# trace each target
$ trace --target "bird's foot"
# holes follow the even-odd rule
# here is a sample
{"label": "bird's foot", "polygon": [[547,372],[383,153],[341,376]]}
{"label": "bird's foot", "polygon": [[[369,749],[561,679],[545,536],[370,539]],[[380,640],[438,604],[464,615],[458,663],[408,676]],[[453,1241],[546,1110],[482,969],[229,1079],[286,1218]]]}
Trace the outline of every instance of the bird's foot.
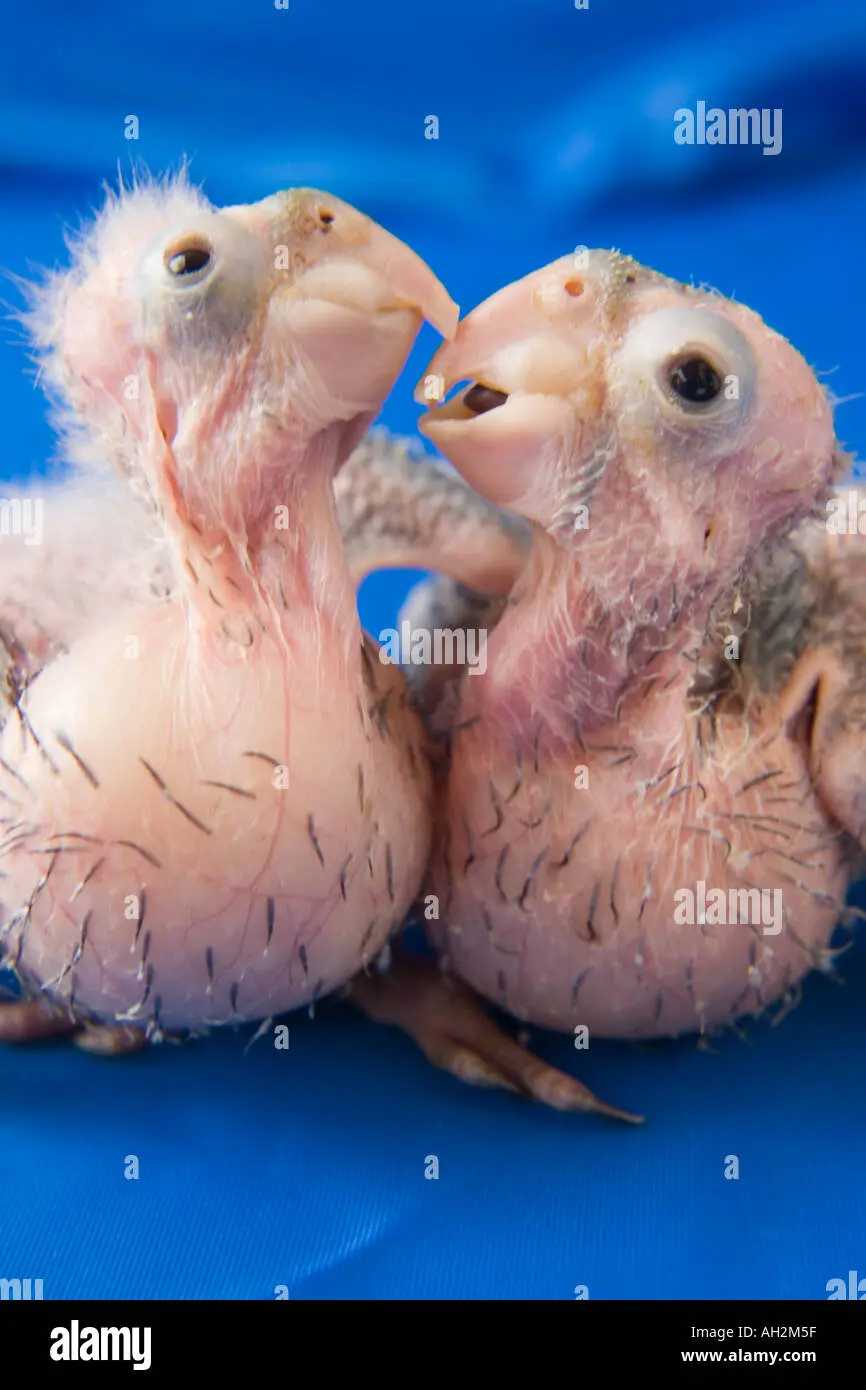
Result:
{"label": "bird's foot", "polygon": [[463,983],[443,974],[435,962],[397,954],[387,973],[360,974],[350,983],[349,996],[372,1020],[399,1027],[412,1036],[432,1063],[471,1084],[509,1090],[560,1111],[593,1113],[631,1123],[641,1123],[643,1119],[604,1102],[574,1078],[544,1062],[506,1034],[488,1014],[477,996]]}
{"label": "bird's foot", "polygon": [[0,1000],[0,1043],[29,1042],[56,1036],[69,1036],[76,1046],[90,1053],[103,1056],[120,1055],[137,1050],[146,1045],[147,1040],[143,1030],[120,1025],[82,1024],[70,1018],[67,1012],[41,1000]]}

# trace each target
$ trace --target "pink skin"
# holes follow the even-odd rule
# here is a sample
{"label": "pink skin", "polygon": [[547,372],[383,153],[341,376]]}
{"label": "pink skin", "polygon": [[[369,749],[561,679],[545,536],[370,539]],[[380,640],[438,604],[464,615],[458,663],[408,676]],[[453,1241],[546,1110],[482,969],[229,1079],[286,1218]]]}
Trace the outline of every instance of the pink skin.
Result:
{"label": "pink skin", "polygon": [[[785,712],[790,718],[805,701],[814,705],[810,745],[810,770],[815,789],[823,804],[858,845],[866,846],[866,637],[866,537],[860,533],[860,516],[866,517],[866,493],[852,485],[830,495],[823,518],[803,528],[797,542],[807,561],[807,571],[819,594],[808,646],[795,667],[783,698]],[[839,525],[851,528],[856,516],[856,529],[838,530]]]}
{"label": "pink skin", "polygon": [[173,580],[171,549],[155,511],[143,505],[121,475],[84,473],[57,480],[35,479],[29,487],[3,483],[4,498],[19,502],[24,517],[30,515],[32,530],[30,539],[10,537],[0,552],[0,654],[7,668],[17,664],[28,679],[82,636],[109,621],[164,599]]}
{"label": "pink skin", "polygon": [[4,947],[24,979],[76,1019],[130,1025],[148,1034],[269,1016],[305,1004],[339,986],[379,951],[414,899],[429,849],[429,782],[420,725],[404,703],[402,677],[363,648],[353,586],[335,517],[332,480],[398,375],[424,316],[452,332],[457,310],[420,258],[363,215],[327,195],[301,189],[252,206],[215,210],[183,181],[147,186],[111,202],[76,254],[72,271],[49,280],[31,317],[47,380],[59,396],[74,460],[92,467],[116,460],[139,490],[157,501],[170,550],[172,598],[160,602],[148,589],[78,639],[33,681],[2,732]]}
{"label": "pink skin", "polygon": [[[813,965],[828,965],[828,943],[843,900],[849,870],[834,807],[817,784],[807,707],[816,683],[796,676],[783,691],[740,690],[738,698],[698,698],[690,690],[711,649],[720,654],[724,615],[738,612],[737,575],[770,534],[780,535],[808,516],[839,470],[830,406],[804,359],[747,308],[664,279],[613,253],[594,252],[585,270],[565,258],[506,288],[470,315],[428,368],[450,386],[467,379],[508,395],[506,403],[475,416],[464,392],[424,417],[421,429],[480,491],[535,523],[533,549],[504,616],[488,640],[488,672],[465,680],[447,783],[442,793],[430,886],[442,903],[432,938],[461,978],[520,1019],[568,1032],[584,1023],[595,1036],[646,1037],[711,1030],[783,997]],[[784,914],[778,933],[758,924],[687,924],[678,892],[702,881],[711,889],[780,889]],[[738,395],[687,408],[668,385],[678,364],[697,357],[711,364],[721,380],[737,379]]]}

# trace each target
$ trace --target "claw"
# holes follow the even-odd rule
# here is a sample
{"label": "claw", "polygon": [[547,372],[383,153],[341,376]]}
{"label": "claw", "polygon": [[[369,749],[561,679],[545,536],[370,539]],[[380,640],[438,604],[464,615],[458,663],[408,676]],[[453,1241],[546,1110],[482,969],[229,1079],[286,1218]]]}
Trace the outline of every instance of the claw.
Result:
{"label": "claw", "polygon": [[142,1028],[135,1028],[118,1025],[85,1025],[72,1039],[74,1045],[80,1049],[93,1055],[106,1056],[124,1055],[141,1049],[147,1045],[147,1036]]}

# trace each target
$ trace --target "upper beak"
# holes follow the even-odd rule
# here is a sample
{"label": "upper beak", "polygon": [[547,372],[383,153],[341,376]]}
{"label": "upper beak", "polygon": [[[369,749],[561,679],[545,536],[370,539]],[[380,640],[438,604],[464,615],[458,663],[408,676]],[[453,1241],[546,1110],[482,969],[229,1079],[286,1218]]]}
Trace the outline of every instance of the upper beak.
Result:
{"label": "upper beak", "polygon": [[354,251],[355,259],[380,275],[393,293],[393,308],[415,308],[447,341],[456,335],[459,319],[459,307],[451,298],[442,284],[422,259],[402,241],[363,214],[355,213],[361,220],[361,237]]}
{"label": "upper beak", "polygon": [[[285,275],[306,296],[314,296],[364,311],[415,310],[447,339],[456,333],[460,310],[424,261],[404,243],[356,208],[326,193],[309,189],[293,189],[264,200],[252,210],[265,226],[267,239],[274,246],[284,245],[288,253]],[[372,274],[359,274],[359,266]]]}
{"label": "upper beak", "polygon": [[529,333],[536,329],[530,292],[524,279],[497,292],[473,311],[460,323],[456,336],[437,350],[415,392],[417,403],[430,405],[443,400],[448,391],[459,381],[468,379],[508,392],[519,387],[514,373],[519,364],[513,360],[510,373],[502,359],[504,346],[512,350]]}

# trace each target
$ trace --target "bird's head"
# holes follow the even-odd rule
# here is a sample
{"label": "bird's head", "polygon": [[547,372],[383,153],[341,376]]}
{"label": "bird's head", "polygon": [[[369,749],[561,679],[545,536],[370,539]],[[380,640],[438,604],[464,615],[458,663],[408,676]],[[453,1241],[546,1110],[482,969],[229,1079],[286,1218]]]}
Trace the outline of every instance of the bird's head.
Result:
{"label": "bird's head", "polygon": [[60,401],[75,457],[89,464],[110,459],[143,476],[162,504],[173,491],[189,514],[232,530],[271,501],[277,477],[284,497],[297,477],[318,469],[332,475],[375,415],[402,368],[424,317],[447,335],[455,331],[458,310],[422,259],[361,212],[326,194],[302,188],[279,193],[251,206],[215,208],[183,178],[138,186],[111,198],[93,226],[72,243],[72,267],[51,277],[37,293],[30,319],[46,378]]}
{"label": "bird's head", "polygon": [[827,396],[803,358],[752,311],[715,293],[678,284],[615,252],[580,252],[580,258],[565,257],[504,288],[467,316],[453,341],[443,345],[431,363],[418,399],[429,398],[431,377],[446,392],[459,381],[470,384],[422,417],[421,428],[480,492],[535,522],[588,569],[610,605],[644,577],[649,596],[680,577],[687,588],[733,577],[744,558],[768,531],[806,515],[838,466],[831,411]]}

